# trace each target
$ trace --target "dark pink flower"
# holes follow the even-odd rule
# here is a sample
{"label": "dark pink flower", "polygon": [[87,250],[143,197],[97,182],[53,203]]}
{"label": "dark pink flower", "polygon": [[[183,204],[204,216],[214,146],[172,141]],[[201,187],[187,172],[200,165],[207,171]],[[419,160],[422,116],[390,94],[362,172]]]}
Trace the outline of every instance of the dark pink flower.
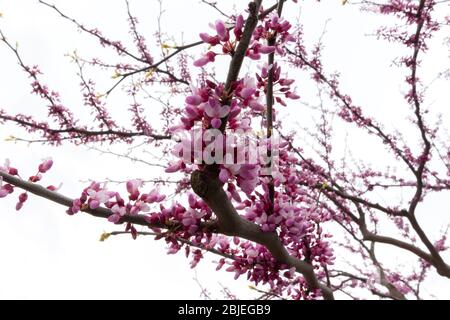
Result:
{"label": "dark pink flower", "polygon": [[190,95],[192,96],[188,96],[185,101],[188,105],[197,106],[203,101],[202,97],[198,95]]}
{"label": "dark pink flower", "polygon": [[227,29],[225,26],[224,22],[220,20],[216,20],[215,25],[215,27],[217,34],[219,37],[221,41],[228,41],[229,37],[229,34]]}
{"label": "dark pink flower", "polygon": [[49,170],[50,170],[53,164],[53,160],[50,158],[46,158],[39,166],[39,172],[41,173],[45,173]]}
{"label": "dark pink flower", "polygon": [[212,46],[214,46],[220,43],[220,41],[219,36],[211,36],[206,33],[200,33],[200,38],[201,38],[203,42],[210,44]]}
{"label": "dark pink flower", "polygon": [[140,191],[139,193],[139,188],[143,185],[142,181],[138,179],[134,180],[131,180],[126,183],[126,188],[130,195],[129,196],[130,200],[137,200],[138,196],[139,198]]}

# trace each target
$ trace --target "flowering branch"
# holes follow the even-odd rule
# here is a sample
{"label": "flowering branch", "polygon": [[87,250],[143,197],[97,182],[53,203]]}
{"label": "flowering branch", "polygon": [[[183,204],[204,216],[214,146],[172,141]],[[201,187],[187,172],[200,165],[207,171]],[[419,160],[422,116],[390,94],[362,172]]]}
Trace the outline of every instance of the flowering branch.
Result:
{"label": "flowering branch", "polygon": [[[218,217],[220,229],[226,235],[241,237],[263,245],[268,249],[276,260],[280,263],[295,267],[297,271],[304,275],[310,289],[313,290],[319,289],[325,299],[333,299],[333,293],[327,286],[319,283],[315,275],[314,270],[311,264],[300,260],[290,255],[279,238],[276,232],[264,232],[255,224],[250,222],[246,219],[240,217],[222,187],[223,183],[219,180],[216,166],[209,166],[203,171],[194,171],[191,176],[191,185],[195,193],[201,197]],[[222,105],[227,105],[230,101],[230,90],[233,83],[237,80],[242,63],[250,43],[253,32],[257,25],[258,19],[258,11],[261,4],[261,0],[256,0],[249,4],[249,15],[245,23],[242,36],[231,61],[226,82],[224,86],[224,91],[226,95],[222,101]],[[220,130],[224,132],[227,117],[222,122]]]}
{"label": "flowering branch", "polygon": [[[268,290],[256,288],[264,297],[307,299],[320,298],[333,299],[336,292],[354,298],[363,288],[367,294],[382,298],[400,300],[421,297],[420,287],[432,269],[450,279],[450,266],[443,260],[449,230],[441,231],[436,239],[425,231],[417,219],[418,207],[428,194],[450,189],[448,139],[436,136],[443,120],[431,125],[424,107],[425,91],[419,79],[421,57],[428,49],[428,41],[443,25],[450,25],[449,17],[443,24],[434,17],[436,0],[387,0],[382,3],[363,1],[364,10],[394,17],[402,22],[392,27],[383,25],[377,32],[377,37],[398,43],[408,49],[409,54],[399,62],[407,71],[405,100],[411,108],[411,122],[418,134],[415,141],[409,141],[399,132],[386,130],[382,124],[366,114],[340,87],[338,74],[327,74],[322,64],[322,38],[310,52],[304,48],[302,26],[293,31],[286,10],[281,14],[286,0],[281,0],[266,9],[260,0],[250,1],[246,20],[243,14],[227,14],[210,1],[202,1],[226,18],[210,24],[213,33],[200,32],[201,41],[179,46],[168,44],[161,22],[162,6],[159,11],[155,50],[151,48],[139,29],[139,21],[132,13],[130,3],[125,0],[128,31],[133,48],[127,48],[119,41],[105,37],[99,30],[87,27],[43,0],[39,1],[114,52],[119,61],[115,62],[101,58],[82,58],[75,52],[69,55],[76,66],[84,106],[90,111],[91,117],[85,126],[74,111],[63,104],[59,94],[43,83],[39,67],[25,64],[17,48],[0,32],[1,40],[11,51],[31,82],[32,93],[44,100],[49,120],[38,121],[34,116],[0,111],[0,123],[13,123],[31,133],[39,133],[40,139],[9,137],[9,141],[42,142],[60,146],[65,140],[76,143],[128,143],[129,149],[120,151],[97,151],[162,169],[174,177],[154,176],[130,180],[106,178],[101,182],[88,178],[89,185],[74,199],[63,196],[54,186],[44,187],[37,184],[52,165],[51,159],[44,160],[29,180],[24,180],[8,159],[0,169],[0,199],[22,189],[15,207],[20,211],[31,193],[65,206],[69,215],[84,212],[123,226],[125,230],[102,234],[103,241],[112,234],[149,235],[167,242],[169,255],[183,250],[194,268],[201,260],[205,251],[218,255],[217,270],[223,267],[237,278],[244,274],[255,285],[268,285]],[[291,87],[295,80],[287,76],[285,65],[308,71],[318,90],[318,106],[301,101],[302,105],[320,113],[320,119],[303,130],[309,138],[300,140],[298,134],[284,132],[282,108],[291,111],[286,99],[301,99]],[[338,132],[333,125],[335,119],[354,124],[356,129],[376,137],[402,169],[381,163],[383,169],[355,157],[346,142],[343,158],[336,160],[334,137]],[[109,94],[119,86],[128,99],[129,126],[120,127],[121,120],[109,115]],[[412,254],[417,264],[400,268],[376,255],[379,243]],[[90,68],[107,72],[114,80],[101,95],[88,72]],[[209,64],[229,57],[226,81],[218,83],[216,73],[219,62],[211,69]],[[407,189],[407,197],[396,202],[389,193],[388,201],[380,198],[381,191],[392,192]],[[204,45],[202,56],[192,61],[197,73],[191,71],[192,60],[187,50]],[[268,55],[256,69],[252,63],[248,74],[241,75],[243,61],[259,60]],[[126,193],[109,190],[108,181],[126,188]],[[150,123],[159,111],[160,123],[157,131]],[[154,187],[149,193],[142,190],[146,182]],[[145,100],[157,103],[147,110]],[[150,229],[137,231],[138,224]],[[166,96],[160,97],[161,88],[166,89]],[[160,188],[170,188],[168,192],[160,193]],[[351,261],[347,261],[345,253],[351,253]],[[398,234],[387,233],[393,228]],[[337,108],[327,108],[329,102]]]}
{"label": "flowering branch", "polygon": [[[267,115],[267,131],[266,135],[267,139],[271,138],[273,130],[273,116],[274,92],[273,94],[274,86],[274,71],[275,67],[274,63],[275,51],[268,55],[268,67],[269,67],[267,83],[266,93]],[[270,180],[268,187],[269,191],[269,198],[270,204],[269,212],[272,213],[274,204],[275,194],[275,189],[273,181],[273,177],[271,175]],[[275,30],[268,40],[268,46],[274,47],[276,43],[277,31]],[[277,17],[280,18],[282,12],[284,1],[278,1],[277,10]],[[270,147],[267,151],[267,155],[269,159],[267,167],[272,167],[272,153]]]}
{"label": "flowering branch", "polygon": [[[52,191],[37,184],[23,180],[7,173],[0,171],[0,176],[5,182],[27,191],[33,194],[59,204],[67,208],[72,207],[74,200],[58,193],[54,191]],[[128,215],[122,217],[121,223],[124,222],[145,226],[152,228],[164,228],[175,227],[166,225],[159,222],[150,222],[146,220],[144,215],[136,215],[134,216]],[[85,207],[80,210],[95,217],[108,219],[113,213],[108,209],[100,207],[93,209]],[[214,231],[215,228],[213,225],[207,227]]]}

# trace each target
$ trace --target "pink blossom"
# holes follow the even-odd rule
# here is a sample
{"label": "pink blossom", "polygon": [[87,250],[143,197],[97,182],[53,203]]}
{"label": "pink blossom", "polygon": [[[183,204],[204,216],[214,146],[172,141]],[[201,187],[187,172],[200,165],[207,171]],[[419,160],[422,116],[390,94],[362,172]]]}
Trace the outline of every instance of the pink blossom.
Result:
{"label": "pink blossom", "polygon": [[288,98],[292,99],[296,100],[294,99],[298,99],[301,97],[296,94],[289,91],[287,92],[286,92],[285,96]]}
{"label": "pink blossom", "polygon": [[106,203],[110,198],[114,196],[114,193],[112,193],[106,190],[102,189],[101,189],[97,191],[94,189],[88,189],[86,194],[90,197],[89,206],[91,209],[95,209],[99,207],[101,205]]}
{"label": "pink blossom", "polygon": [[222,123],[221,119],[227,116],[230,110],[230,106],[226,105],[222,106],[219,102],[211,98],[207,104],[205,104],[205,111],[207,115],[211,118],[211,124],[214,128],[218,128],[220,127]]}
{"label": "pink blossom", "polygon": [[135,180],[131,180],[126,183],[126,188],[130,195],[129,196],[130,200],[137,200],[138,196],[139,198],[140,191],[139,193],[139,188],[142,187],[143,183],[141,180],[137,179]]}
{"label": "pink blossom", "polygon": [[203,100],[201,96],[197,95],[191,95],[186,98],[186,103],[193,106],[198,106]]}
{"label": "pink blossom", "polygon": [[150,203],[161,202],[167,197],[164,195],[162,195],[155,189],[150,192],[151,193],[145,194],[143,195],[141,199],[146,202],[152,204]]}
{"label": "pink blossom", "polygon": [[42,173],[46,173],[51,168],[53,164],[53,160],[50,158],[46,158],[39,166],[39,172]]}
{"label": "pink blossom", "polygon": [[113,214],[108,217],[108,221],[109,221],[116,224],[119,223],[119,222],[121,218],[121,216],[120,215],[116,213],[117,214]]}
{"label": "pink blossom", "polygon": [[200,114],[198,110],[198,109],[191,105],[187,105],[189,106],[186,106],[185,111],[187,115],[190,119],[194,120],[198,118]]}
{"label": "pink blossom", "polygon": [[198,67],[202,67],[211,62],[214,62],[215,60],[216,53],[209,51],[202,57],[195,61],[194,62],[194,66]]}
{"label": "pink blossom", "polygon": [[228,115],[228,114],[230,110],[230,106],[227,105],[221,106],[218,102],[211,100],[205,106],[205,111],[207,115],[211,118],[223,118]]}
{"label": "pink blossom", "polygon": [[5,162],[3,166],[0,166],[0,170],[1,172],[5,172],[11,175],[18,175],[18,171],[17,169],[10,166],[10,161],[9,159],[5,159]]}
{"label": "pink blossom", "polygon": [[3,185],[3,179],[4,178],[0,177],[0,198],[4,198],[5,197],[9,194],[13,193],[14,189],[12,185],[8,184]]}
{"label": "pink blossom", "polygon": [[241,38],[242,34],[242,29],[244,25],[244,19],[242,15],[238,15],[236,18],[235,26],[233,30],[235,36],[238,41]]}
{"label": "pink blossom", "polygon": [[172,173],[180,170],[184,165],[183,161],[180,160],[176,162],[172,162],[165,170],[166,173]]}
{"label": "pink blossom", "polygon": [[229,34],[227,29],[226,28],[224,23],[220,20],[216,20],[215,25],[216,31],[221,41],[227,41],[229,37]]}
{"label": "pink blossom", "polygon": [[211,36],[206,33],[200,33],[200,38],[201,38],[203,42],[210,44],[212,46],[214,46],[220,43],[220,39],[219,36]]}

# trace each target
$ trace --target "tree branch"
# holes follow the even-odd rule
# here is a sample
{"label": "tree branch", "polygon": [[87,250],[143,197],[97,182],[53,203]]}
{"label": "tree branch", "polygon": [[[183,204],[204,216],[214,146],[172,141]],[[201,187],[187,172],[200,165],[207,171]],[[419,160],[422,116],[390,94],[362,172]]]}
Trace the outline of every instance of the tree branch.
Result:
{"label": "tree branch", "polygon": [[[274,99],[273,88],[274,64],[275,52],[273,52],[268,55],[268,63],[269,69],[266,95],[267,113],[267,131],[266,135],[267,139],[271,138],[273,131],[273,112]],[[272,214],[273,213],[275,193],[275,189],[273,181],[273,177],[271,174],[270,179],[268,186],[269,199],[270,203],[269,213]],[[268,39],[268,46],[274,46],[276,42],[277,33],[276,32]],[[281,15],[284,1],[279,1],[277,5],[277,13],[280,18]],[[270,168],[272,165],[272,153],[270,149],[267,149],[267,154],[269,161],[267,166]]]}
{"label": "tree branch", "polygon": [[[73,199],[56,192],[52,191],[37,184],[20,179],[4,172],[0,171],[0,176],[5,182],[15,186],[38,196],[59,204],[66,207],[71,207],[73,204]],[[152,228],[160,228],[165,229],[175,227],[174,225],[168,225],[160,223],[150,223],[146,220],[144,215],[138,214],[140,215],[125,215],[118,223],[123,223],[127,222],[138,225],[146,226]],[[113,214],[109,209],[100,207],[96,209],[85,208],[83,207],[81,211],[89,214],[95,217],[106,218]],[[216,229],[215,222],[201,226],[212,232]]]}

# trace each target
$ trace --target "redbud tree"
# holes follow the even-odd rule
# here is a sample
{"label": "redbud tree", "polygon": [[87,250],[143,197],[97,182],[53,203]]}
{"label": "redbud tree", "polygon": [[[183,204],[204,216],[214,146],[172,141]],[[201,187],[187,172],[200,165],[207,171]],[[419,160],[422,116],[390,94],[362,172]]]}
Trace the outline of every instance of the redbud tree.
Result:
{"label": "redbud tree", "polygon": [[[62,206],[61,212],[69,215],[88,214],[116,225],[120,230],[102,235],[103,241],[111,235],[128,234],[134,239],[145,235],[167,245],[169,254],[185,254],[193,269],[208,252],[216,257],[213,268],[245,278],[267,298],[310,299],[360,298],[419,299],[432,297],[434,288],[426,285],[429,277],[450,278],[447,232],[448,218],[437,212],[424,212],[427,200],[437,194],[447,194],[450,187],[450,149],[444,105],[431,101],[430,88],[436,82],[421,78],[423,59],[431,59],[442,67],[435,81],[449,80],[448,62],[434,56],[437,38],[439,47],[449,47],[449,1],[417,0],[343,1],[339,6],[357,8],[360,15],[380,19],[371,36],[381,54],[386,46],[395,47],[401,55],[390,58],[391,70],[401,78],[395,108],[404,110],[406,121],[403,125],[382,123],[370,108],[353,101],[349,87],[341,85],[341,74],[352,71],[325,64],[326,36],[309,41],[307,31],[300,13],[305,3],[319,1],[259,0],[237,2],[231,13],[222,8],[220,1],[201,1],[211,11],[210,17],[195,17],[204,20],[205,29],[192,41],[179,41],[159,28],[149,33],[141,29],[132,2],[124,1],[124,15],[128,23],[128,39],[117,39],[48,2],[40,0],[41,5],[55,14],[58,23],[72,24],[76,30],[95,40],[108,53],[103,57],[74,52],[67,55],[76,70],[83,106],[75,106],[45,82],[45,74],[31,52],[22,52],[14,39],[8,37],[8,25],[1,25],[0,40],[30,83],[31,94],[41,99],[40,112],[18,113],[2,104],[0,111],[0,124],[20,127],[23,137],[9,137],[19,143],[36,143],[61,148],[68,144],[93,147],[118,146],[123,158],[148,164],[154,171],[117,184],[94,180],[81,187],[76,197],[67,197],[57,178],[51,176],[52,166],[65,166],[49,157],[26,168],[16,168],[13,154],[0,165],[0,198],[15,197],[17,212],[32,202],[32,197],[41,197]],[[110,107],[117,95],[127,98],[126,116],[116,116]],[[152,163],[141,153],[138,160],[131,152],[143,146],[158,155],[160,163]],[[385,101],[380,87],[366,89],[372,101]],[[386,258],[385,251],[407,257],[408,263]],[[362,144],[353,144],[349,135],[356,136]],[[366,63],[370,65],[379,54],[372,54]],[[105,75],[107,87],[96,82]],[[356,88],[362,80],[350,76]],[[448,206],[443,199],[438,206],[445,210]],[[369,156],[374,149],[379,157]]]}

